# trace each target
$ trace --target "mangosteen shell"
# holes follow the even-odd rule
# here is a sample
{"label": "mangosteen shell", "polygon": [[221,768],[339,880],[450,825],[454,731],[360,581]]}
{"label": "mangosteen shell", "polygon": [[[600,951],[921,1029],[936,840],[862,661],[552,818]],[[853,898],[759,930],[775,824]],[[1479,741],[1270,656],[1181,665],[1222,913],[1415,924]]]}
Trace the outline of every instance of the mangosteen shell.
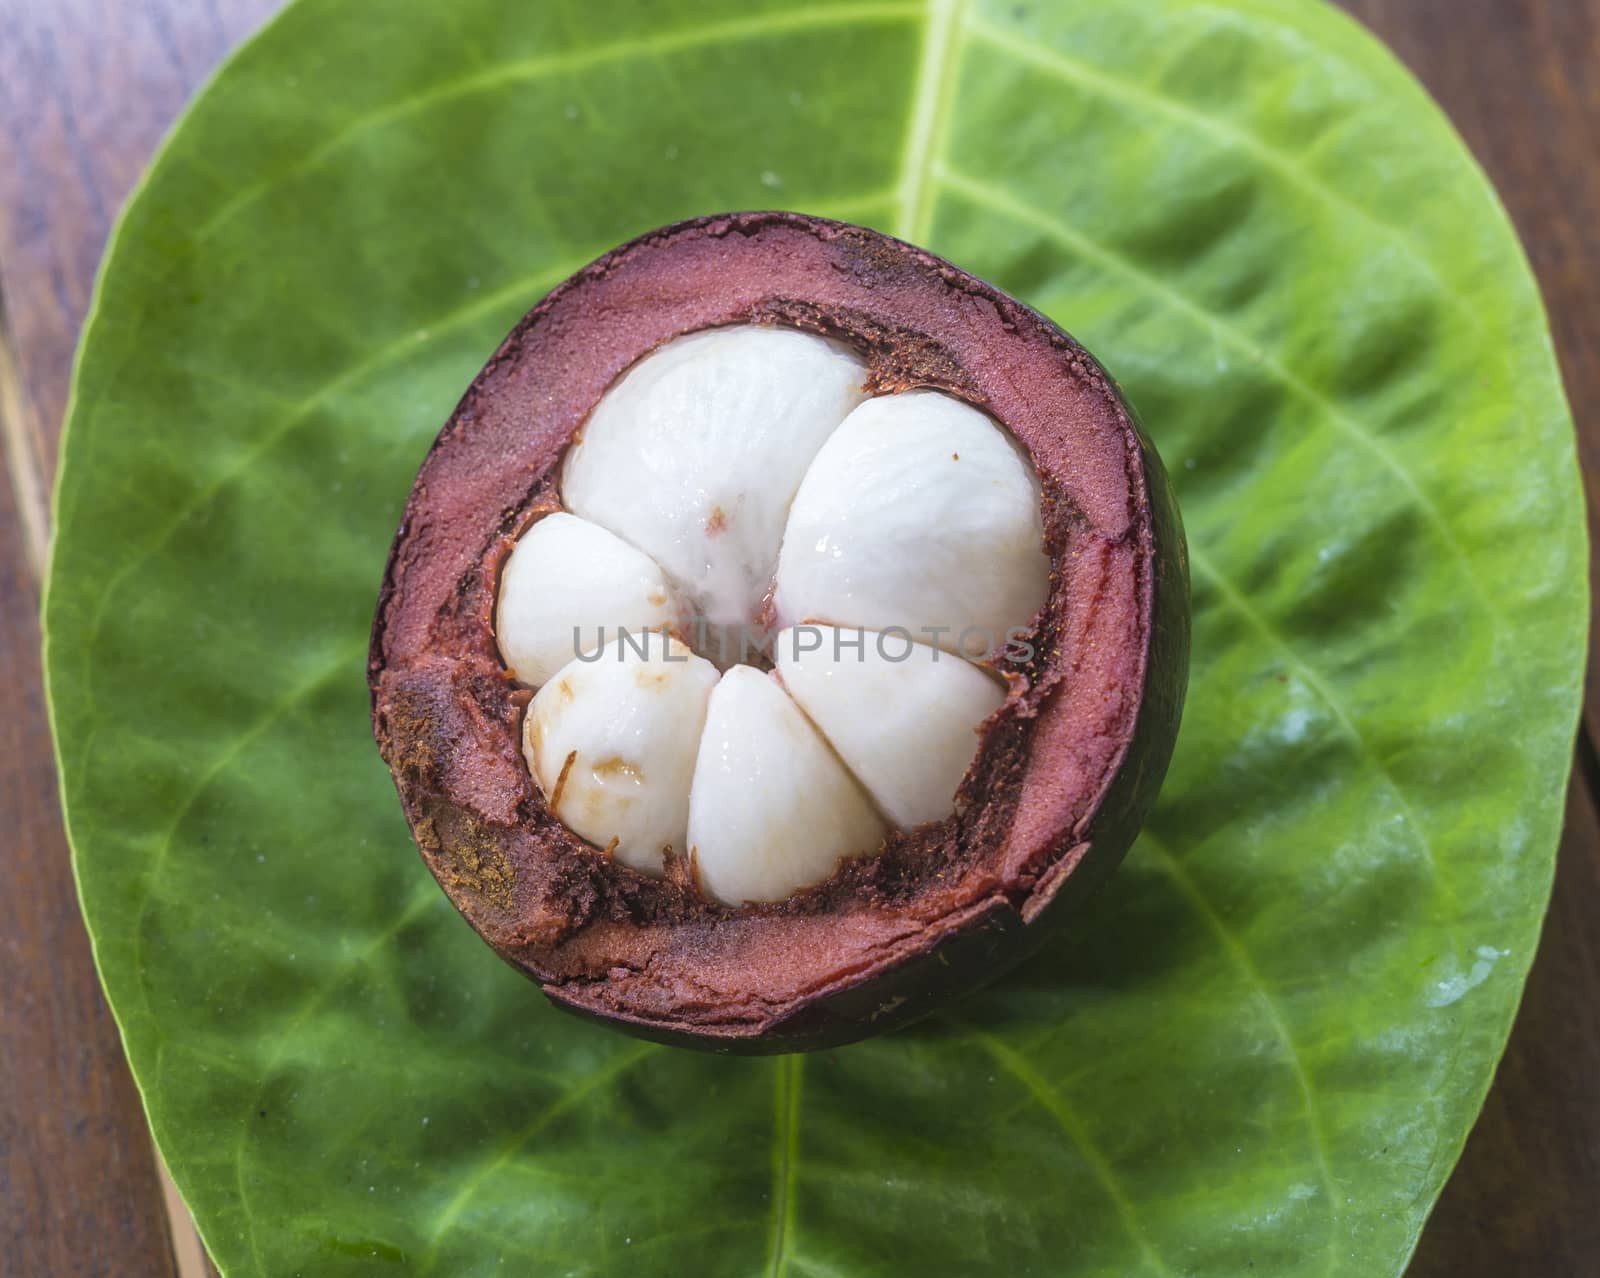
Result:
{"label": "mangosteen shell", "polygon": [[[391,549],[374,622],[368,665],[374,733],[427,866],[464,917],[502,957],[536,981],[555,1005],[654,1041],[722,1052],[761,1054],[829,1048],[903,1026],[992,980],[1040,948],[1116,868],[1150,811],[1171,758],[1187,683],[1190,609],[1186,548],[1178,508],[1159,458],[1114,380],[1078,343],[1038,313],[932,254],[861,227],[792,213],[758,212],[705,217],[656,230],[606,254],[559,286],[516,325],[465,394],[424,460]],[[698,897],[684,858],[671,858],[665,881],[639,876],[578,839],[549,812],[520,755],[521,719],[532,693],[513,682],[497,653],[492,624],[499,569],[518,535],[559,503],[554,481],[562,455],[603,393],[637,359],[682,333],[732,323],[784,323],[851,343],[868,361],[873,394],[927,385],[968,400],[1002,421],[1031,453],[1043,487],[1053,585],[1030,635],[1040,650],[989,723],[951,819],[892,837],[883,855],[846,863],[834,879],[779,906],[719,907]]]}

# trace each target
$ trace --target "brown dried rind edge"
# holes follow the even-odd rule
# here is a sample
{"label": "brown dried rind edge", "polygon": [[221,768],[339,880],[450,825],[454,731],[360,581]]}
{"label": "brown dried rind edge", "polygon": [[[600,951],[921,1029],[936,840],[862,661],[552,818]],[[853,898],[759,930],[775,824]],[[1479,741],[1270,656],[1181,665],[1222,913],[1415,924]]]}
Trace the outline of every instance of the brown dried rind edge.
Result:
{"label": "brown dried rind edge", "polygon": [[[929,253],[861,228],[782,212],[709,217],[661,229],[610,252],[557,289],[516,326],[466,394],[425,460],[389,556],[368,659],[375,733],[428,866],[476,931],[559,1005],[655,1040],[723,1051],[774,1052],[830,1047],[905,1024],[991,979],[1035,950],[1120,861],[1151,807],[1173,749],[1186,685],[1189,615],[1186,551],[1177,509],[1160,461],[1109,375],[1069,337],[1036,313]],[[894,837],[880,858],[848,864],[834,880],[781,906],[728,910],[697,899],[680,864],[664,883],[633,875],[579,842],[549,812],[520,759],[518,727],[529,693],[511,683],[496,655],[490,621],[498,569],[517,534],[555,503],[553,468],[589,409],[625,366],[680,331],[726,322],[783,322],[850,341],[868,357],[875,391],[933,384],[979,404],[1013,427],[1040,467],[1054,586],[1035,633],[1042,653],[987,728],[956,818]],[[1058,728],[1096,696],[1105,726],[1074,789],[1040,762],[1083,765]],[[779,991],[770,973],[794,968],[799,960],[809,986]],[[1114,670],[1117,687],[1085,690],[1076,674]],[[1110,655],[1062,648],[1080,630],[1089,650],[1112,635]],[[1062,408],[1036,409],[1032,392],[1061,397]],[[783,290],[783,265],[797,259],[799,275]]]}

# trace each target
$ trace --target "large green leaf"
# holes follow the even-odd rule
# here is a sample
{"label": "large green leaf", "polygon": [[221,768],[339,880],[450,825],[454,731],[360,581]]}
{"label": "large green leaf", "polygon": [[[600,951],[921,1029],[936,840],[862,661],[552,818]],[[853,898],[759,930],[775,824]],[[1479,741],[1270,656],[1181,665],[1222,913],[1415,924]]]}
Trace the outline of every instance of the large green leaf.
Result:
{"label": "large green leaf", "polygon": [[[974,3],[562,0],[541,3],[300,0],[225,69],[178,128],[120,225],[82,352],[58,495],[59,534],[47,608],[49,679],[76,867],[100,965],[160,1145],[227,1274],[728,1274],[1377,1275],[1398,1272],[1478,1110],[1533,952],[1549,884],[1584,644],[1584,545],[1571,430],[1534,285],[1496,199],[1436,109],[1383,51],[1331,9],[1287,0],[1077,0]],[[921,241],[1037,305],[1077,334],[1120,375],[1179,480],[1194,555],[1195,673],[1180,750],[1153,826],[1076,933],[990,992],[911,1032],[819,1058],[740,1062],[652,1048],[559,1015],[472,936],[422,870],[368,731],[362,655],[383,558],[414,469],[455,398],[512,320],[571,269],[624,237],[687,214],[773,204],[850,217]]]}

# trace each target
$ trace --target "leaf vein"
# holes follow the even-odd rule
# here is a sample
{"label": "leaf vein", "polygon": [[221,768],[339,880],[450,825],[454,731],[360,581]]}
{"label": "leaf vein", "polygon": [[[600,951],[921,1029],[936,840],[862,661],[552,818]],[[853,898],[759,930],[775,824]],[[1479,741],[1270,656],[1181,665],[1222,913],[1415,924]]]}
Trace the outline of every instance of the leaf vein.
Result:
{"label": "leaf vein", "polygon": [[1206,327],[1213,334],[1233,346],[1276,381],[1319,413],[1325,420],[1372,453],[1403,487],[1408,497],[1434,529],[1459,566],[1462,576],[1497,637],[1502,633],[1502,614],[1483,588],[1459,539],[1439,508],[1400,459],[1371,429],[1350,415],[1243,332],[1220,312],[1214,311],[1112,249],[1016,197],[1001,194],[942,164],[935,173],[939,183],[973,204],[1033,228],[1083,258],[1123,275],[1152,297]]}
{"label": "leaf vein", "polygon": [[774,1137],[772,1210],[768,1270],[769,1278],[782,1278],[791,1259],[796,1215],[795,1185],[798,1166],[798,1151],[800,1104],[804,1058],[799,1055],[787,1055],[775,1062],[774,1081]]}
{"label": "leaf vein", "polygon": [[242,1108],[232,1160],[235,1177],[235,1189],[254,1267],[264,1277],[268,1272],[263,1265],[255,1223],[257,1218],[248,1205],[248,1184],[244,1175],[244,1160],[252,1129],[246,1118],[256,1110],[289,1043],[294,1041],[296,1031],[320,1004],[343,984],[344,979],[430,909],[440,906],[442,898],[435,884],[430,880],[423,884],[393,922],[370,940],[361,950],[338,963],[328,978],[310,988],[282,1030],[274,1038],[275,1048],[260,1072],[251,1100]]}
{"label": "leaf vein", "polygon": [[647,1043],[617,1057],[604,1068],[589,1075],[570,1090],[547,1106],[527,1125],[508,1139],[494,1158],[482,1165],[477,1172],[468,1178],[442,1211],[432,1228],[433,1240],[419,1272],[427,1273],[436,1268],[440,1247],[461,1212],[483,1184],[508,1163],[533,1139],[552,1123],[598,1091],[608,1087],[647,1059],[661,1051],[659,1045]]}
{"label": "leaf vein", "polygon": [[[155,535],[144,543],[106,580],[89,626],[84,651],[86,659],[96,650],[112,598],[128,578],[166,545],[184,524],[245,474],[255,462],[301,425],[318,406],[332,395],[390,363],[393,358],[415,348],[413,331],[409,330],[377,346],[370,355],[354,363],[298,401],[239,456],[238,461],[183,502]],[[569,263],[521,277],[502,288],[454,308],[422,326],[436,335],[481,317],[528,293],[566,277],[582,262]]]}
{"label": "leaf vein", "polygon": [[1442,874],[1432,844],[1403,789],[1388,767],[1345,709],[1342,701],[1314,667],[1300,656],[1279,631],[1202,550],[1191,544],[1189,550],[1190,563],[1203,574],[1221,594],[1225,602],[1269,643],[1276,647],[1333,715],[1339,727],[1390,792],[1408,831],[1416,841],[1428,870],[1449,901],[1454,901],[1453,885]]}
{"label": "leaf vein", "polygon": [[1432,286],[1475,326],[1477,320],[1463,296],[1440,276],[1434,264],[1417,250],[1403,229],[1374,215],[1371,210],[1329,185],[1294,155],[1249,132],[1194,107],[1172,95],[1075,58],[1043,43],[1024,41],[1012,33],[987,23],[973,22],[970,34],[1059,80],[1099,96],[1138,106],[1209,136],[1224,145],[1244,152],[1327,208],[1344,210],[1344,216],[1358,219],[1399,247],[1404,258],[1426,276]]}
{"label": "leaf vein", "polygon": [[256,719],[233,737],[228,744],[209,764],[185,797],[174,807],[172,817],[157,843],[141,881],[142,891],[132,930],[132,969],[144,995],[147,1008],[153,1014],[144,980],[143,958],[145,927],[157,882],[164,872],[178,831],[187,815],[230,763],[289,711],[325,687],[336,675],[348,671],[366,650],[364,641],[358,649],[347,645],[333,660],[318,668],[312,676],[273,701]]}
{"label": "leaf vein", "polygon": [[954,1016],[947,1016],[948,1020],[970,1035],[1005,1071],[1021,1084],[1037,1105],[1053,1119],[1084,1159],[1100,1187],[1112,1204],[1124,1231],[1139,1251],[1146,1266],[1166,1278],[1171,1278],[1171,1271],[1146,1233],[1133,1200],[1128,1195],[1109,1160],[1094,1141],[1067,1099],[1040,1074],[1025,1057],[993,1034]]}
{"label": "leaf vein", "polygon": [[915,94],[908,126],[897,196],[896,236],[917,243],[927,234],[934,190],[933,170],[942,147],[953,83],[960,61],[962,33],[970,0],[931,0],[924,26],[923,49],[916,80]]}
{"label": "leaf vein", "polygon": [[360,114],[289,168],[241,190],[196,229],[195,240],[202,240],[240,211],[270,191],[301,176],[363,134],[393,122],[455,100],[511,84],[533,82],[551,75],[573,73],[606,64],[661,56],[714,45],[780,34],[860,25],[914,16],[922,10],[919,3],[898,1],[826,8],[805,6],[645,37],[619,40],[589,48],[518,60],[445,81],[427,91],[395,100],[382,108]]}
{"label": "leaf vein", "polygon": [[1305,1120],[1327,1204],[1329,1227],[1326,1267],[1331,1271],[1334,1257],[1335,1227],[1341,1215],[1341,1206],[1329,1158],[1327,1140],[1320,1109],[1304,1059],[1280,1005],[1263,978],[1249,952],[1175,854],[1147,829],[1141,833],[1141,840],[1156,854],[1166,872],[1196,913],[1205,921],[1260,1003],[1301,1092]]}

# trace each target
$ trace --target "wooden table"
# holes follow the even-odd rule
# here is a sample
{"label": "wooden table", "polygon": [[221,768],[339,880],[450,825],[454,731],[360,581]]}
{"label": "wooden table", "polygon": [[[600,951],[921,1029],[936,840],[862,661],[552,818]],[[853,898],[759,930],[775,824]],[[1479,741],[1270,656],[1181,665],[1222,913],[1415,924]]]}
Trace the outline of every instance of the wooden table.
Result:
{"label": "wooden table", "polygon": [[[110,220],[173,116],[221,56],[276,6],[278,0],[0,0],[0,408],[8,483],[0,484],[0,807],[6,819],[0,916],[0,1274],[34,1277],[63,1275],[152,1276],[208,1272],[190,1223],[162,1176],[92,965],[70,877],[39,680],[37,602],[48,529],[48,495],[72,352]],[[1600,651],[1592,650],[1584,735],[1579,741],[1553,907],[1516,1030],[1489,1102],[1426,1234],[1412,1272],[1417,1278],[1600,1274],[1600,941],[1590,920],[1600,915],[1600,761],[1593,744],[1600,722]],[[1600,0],[1345,0],[1346,6],[1382,34],[1442,101],[1507,200],[1546,293],[1577,422],[1592,513],[1600,479]]]}

